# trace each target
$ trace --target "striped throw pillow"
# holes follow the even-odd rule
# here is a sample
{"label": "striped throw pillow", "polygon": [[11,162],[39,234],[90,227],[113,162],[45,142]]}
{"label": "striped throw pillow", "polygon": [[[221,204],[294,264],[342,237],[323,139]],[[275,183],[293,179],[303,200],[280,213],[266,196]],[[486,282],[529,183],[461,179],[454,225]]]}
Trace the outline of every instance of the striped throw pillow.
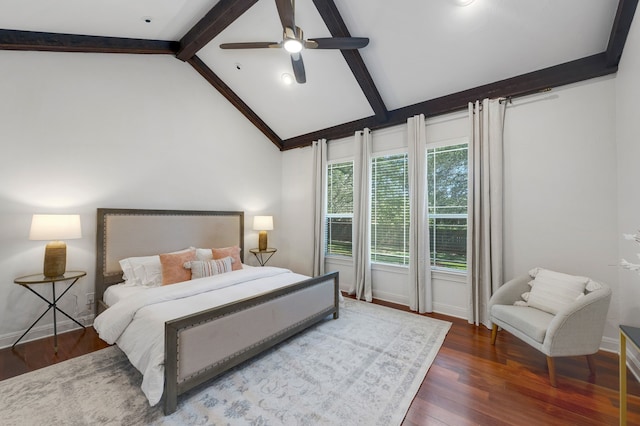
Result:
{"label": "striped throw pillow", "polygon": [[192,279],[207,277],[232,271],[232,259],[230,256],[220,259],[204,261],[191,261],[184,263],[184,269],[191,269],[191,275]]}

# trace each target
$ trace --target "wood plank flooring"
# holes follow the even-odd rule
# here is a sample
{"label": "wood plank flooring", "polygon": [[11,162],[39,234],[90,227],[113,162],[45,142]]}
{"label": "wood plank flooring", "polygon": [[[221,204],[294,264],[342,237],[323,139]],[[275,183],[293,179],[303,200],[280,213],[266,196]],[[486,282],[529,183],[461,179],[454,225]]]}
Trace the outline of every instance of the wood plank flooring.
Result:
{"label": "wood plank flooring", "polygon": [[54,340],[53,336],[16,345],[15,349],[9,348],[0,349],[0,380],[2,380],[51,365],[110,346],[99,338],[92,326],[85,329],[77,329],[58,335],[58,353],[54,353]]}
{"label": "wood plank flooring", "polygon": [[[618,358],[616,354],[601,352],[596,355],[597,374],[591,377],[585,357],[557,359],[558,389],[549,386],[545,356],[504,332],[499,333],[495,348],[490,343],[490,331],[482,327],[471,326],[464,320],[433,314],[428,316],[453,322],[453,325],[410,408],[404,421],[405,426],[426,425],[618,425]],[[76,330],[58,336],[59,352],[54,354],[52,337],[17,345],[15,349],[7,348],[0,350],[0,381],[11,377],[107,347],[90,326],[85,330]],[[640,425],[640,384],[629,375],[629,425]],[[401,305],[375,301],[380,304],[404,310],[409,310]]]}

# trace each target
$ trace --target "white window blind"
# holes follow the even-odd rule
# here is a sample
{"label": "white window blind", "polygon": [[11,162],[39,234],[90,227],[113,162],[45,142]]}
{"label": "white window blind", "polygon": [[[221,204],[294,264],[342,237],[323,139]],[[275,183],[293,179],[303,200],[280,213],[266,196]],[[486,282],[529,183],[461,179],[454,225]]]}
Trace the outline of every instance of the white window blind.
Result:
{"label": "white window blind", "polygon": [[[438,146],[427,151],[427,162],[430,244],[431,263],[432,267],[464,271],[467,267],[466,250],[467,215],[468,151],[466,142],[448,146]],[[406,152],[376,156],[371,159],[371,262],[407,266],[409,261],[409,209],[408,160]],[[325,230],[325,253],[329,256],[352,256],[353,208],[353,161],[330,163],[327,167],[327,198]]]}
{"label": "white window blind", "polygon": [[409,210],[408,161],[406,153],[371,158],[372,159],[371,180],[372,189],[371,196],[371,262],[402,265],[408,265],[409,257]]}
{"label": "white window blind", "polygon": [[431,266],[460,270],[467,270],[466,247],[467,221],[468,148],[466,143],[427,150],[428,193]]}

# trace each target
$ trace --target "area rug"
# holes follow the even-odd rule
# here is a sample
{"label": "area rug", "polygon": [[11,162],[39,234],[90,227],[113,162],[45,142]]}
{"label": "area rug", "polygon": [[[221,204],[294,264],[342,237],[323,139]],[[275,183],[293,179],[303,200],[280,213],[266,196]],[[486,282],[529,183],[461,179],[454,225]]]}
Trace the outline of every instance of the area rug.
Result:
{"label": "area rug", "polygon": [[450,327],[450,323],[367,303],[346,299],[338,320],[328,319],[276,347],[180,397],[177,412],[164,417],[161,406],[150,407],[140,388],[142,377],[118,348],[114,346],[0,382],[0,423],[4,425],[93,425],[97,424],[144,425],[396,425],[401,423]]}

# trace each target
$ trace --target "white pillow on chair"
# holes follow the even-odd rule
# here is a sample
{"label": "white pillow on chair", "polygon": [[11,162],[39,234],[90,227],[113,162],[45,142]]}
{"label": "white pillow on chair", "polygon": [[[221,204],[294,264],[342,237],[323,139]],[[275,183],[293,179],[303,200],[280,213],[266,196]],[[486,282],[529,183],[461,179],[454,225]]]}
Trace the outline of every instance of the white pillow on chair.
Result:
{"label": "white pillow on chair", "polygon": [[537,268],[535,279],[531,282],[532,288],[527,302],[530,307],[536,308],[554,315],[567,306],[571,304],[584,293],[587,284],[589,279],[585,277],[575,276],[539,268]]}

